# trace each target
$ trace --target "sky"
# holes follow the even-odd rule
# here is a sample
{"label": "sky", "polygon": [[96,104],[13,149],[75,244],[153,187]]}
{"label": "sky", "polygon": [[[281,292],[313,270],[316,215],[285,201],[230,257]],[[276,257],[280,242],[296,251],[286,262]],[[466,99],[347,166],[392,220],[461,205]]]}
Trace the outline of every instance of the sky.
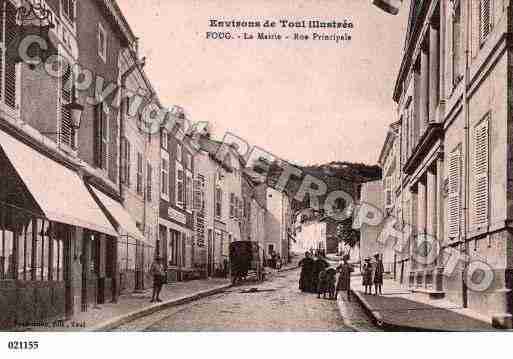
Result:
{"label": "sky", "polygon": [[[227,130],[244,139],[252,146],[258,146],[283,159],[299,164],[317,164],[335,161],[348,161],[376,164],[389,124],[397,120],[396,105],[392,99],[394,85],[400,64],[408,14],[407,0],[398,16],[388,15],[372,5],[370,0],[118,0],[119,5],[140,41],[140,54],[147,57],[146,71],[164,106],[181,105],[193,121],[208,121],[211,125],[214,136],[221,139]],[[210,19],[225,20],[272,21],[289,20],[351,21],[355,27],[350,30],[319,30],[318,33],[333,34],[350,33],[353,39],[337,44],[333,41],[310,40],[246,40],[237,38],[245,32],[254,34],[259,31],[277,33],[283,36],[293,36],[294,32],[310,35],[317,30],[296,28],[248,29],[221,29],[209,27]],[[207,40],[207,31],[229,30],[233,38],[229,40]]]}

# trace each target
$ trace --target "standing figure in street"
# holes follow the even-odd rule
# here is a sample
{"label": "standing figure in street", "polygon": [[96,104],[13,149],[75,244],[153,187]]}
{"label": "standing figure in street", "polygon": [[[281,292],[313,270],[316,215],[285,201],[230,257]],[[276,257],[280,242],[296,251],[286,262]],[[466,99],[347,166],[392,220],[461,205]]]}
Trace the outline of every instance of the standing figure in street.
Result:
{"label": "standing figure in street", "polygon": [[164,281],[165,272],[164,274],[164,268],[162,264],[162,260],[159,256],[154,261],[151,266],[150,271],[153,277],[153,292],[151,302],[162,302],[160,298],[160,294]]}
{"label": "standing figure in street", "polygon": [[304,257],[299,263],[299,267],[301,267],[301,272],[299,282],[299,289],[303,292],[312,292],[311,284],[312,278],[311,280],[314,265],[314,261],[311,257],[310,252],[306,252]]}
{"label": "standing figure in street", "polygon": [[376,254],[374,257],[376,261],[375,266],[374,275],[375,295],[382,295],[383,276],[384,274],[384,266],[379,254]]}
{"label": "standing figure in street", "polygon": [[338,296],[338,292],[347,292],[347,301],[351,301],[350,288],[351,278],[351,274],[353,271],[353,267],[348,263],[349,257],[348,255],[343,255],[343,263],[336,269],[340,273],[339,275],[337,284],[336,289],[336,293],[337,293],[336,297]]}
{"label": "standing figure in street", "polygon": [[312,290],[314,293],[318,291],[319,283],[319,277],[322,271],[326,269],[328,267],[328,263],[323,258],[319,256],[315,261],[314,267],[312,275]]}
{"label": "standing figure in street", "polygon": [[362,270],[362,277],[365,294],[369,294],[370,295],[372,294],[373,274],[373,268],[371,263],[370,262],[370,258],[366,258]]}

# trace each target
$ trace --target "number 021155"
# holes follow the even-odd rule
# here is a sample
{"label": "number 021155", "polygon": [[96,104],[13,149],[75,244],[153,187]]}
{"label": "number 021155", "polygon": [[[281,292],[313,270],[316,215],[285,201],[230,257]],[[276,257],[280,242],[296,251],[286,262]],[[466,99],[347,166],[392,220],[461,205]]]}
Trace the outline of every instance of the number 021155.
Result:
{"label": "number 021155", "polygon": [[37,350],[39,347],[39,342],[37,341],[9,341],[8,344],[8,349],[11,350]]}

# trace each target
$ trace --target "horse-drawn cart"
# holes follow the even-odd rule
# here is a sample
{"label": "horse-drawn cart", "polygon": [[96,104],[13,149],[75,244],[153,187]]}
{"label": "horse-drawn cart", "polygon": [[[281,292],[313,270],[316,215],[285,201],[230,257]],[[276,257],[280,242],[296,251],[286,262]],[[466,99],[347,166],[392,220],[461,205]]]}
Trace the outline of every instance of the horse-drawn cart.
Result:
{"label": "horse-drawn cart", "polygon": [[265,279],[264,260],[264,251],[259,247],[258,243],[249,241],[238,241],[230,244],[229,251],[231,276],[233,285],[238,281],[246,280],[248,276],[253,275],[257,281],[262,281]]}

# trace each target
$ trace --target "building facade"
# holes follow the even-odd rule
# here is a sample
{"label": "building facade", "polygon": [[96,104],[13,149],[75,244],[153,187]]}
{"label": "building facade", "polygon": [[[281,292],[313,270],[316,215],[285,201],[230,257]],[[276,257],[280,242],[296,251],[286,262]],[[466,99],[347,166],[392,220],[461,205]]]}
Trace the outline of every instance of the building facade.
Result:
{"label": "building facade", "polygon": [[[136,244],[144,242],[144,237],[121,202],[119,187],[120,119],[117,102],[119,69],[118,58],[122,49],[132,48],[135,38],[115,2],[50,0],[37,3],[49,12],[48,23],[55,26],[39,32],[49,49],[39,53],[42,64],[26,59],[24,63],[11,46],[31,32],[20,23],[16,27],[16,16],[21,5],[27,7],[34,3],[3,0],[0,4],[2,57],[0,121],[2,141],[2,190],[0,196],[2,205],[0,269],[2,288],[7,290],[0,305],[9,315],[2,318],[2,325],[69,317],[94,305],[117,299],[122,281],[118,264],[118,246],[123,237],[133,237]],[[78,128],[69,104],[73,101],[83,105],[82,120]],[[94,83],[99,78],[111,85],[111,91],[100,93]],[[91,75],[91,84],[84,84],[79,75],[85,71]]]}
{"label": "building facade", "polygon": [[[401,122],[402,194],[402,214],[412,226],[414,239],[426,234],[437,238],[439,245],[433,261],[409,261],[409,286],[426,288],[442,292],[451,300],[458,304],[494,318],[501,324],[511,318],[511,234],[511,156],[511,107],[510,34],[513,17],[510,1],[488,0],[466,1],[424,1],[412,2],[403,58],[394,93]],[[492,280],[484,290],[474,290],[473,263],[484,262],[492,274]],[[449,268],[449,259],[457,253],[463,258]],[[415,245],[410,245],[410,256],[415,254]]]}

